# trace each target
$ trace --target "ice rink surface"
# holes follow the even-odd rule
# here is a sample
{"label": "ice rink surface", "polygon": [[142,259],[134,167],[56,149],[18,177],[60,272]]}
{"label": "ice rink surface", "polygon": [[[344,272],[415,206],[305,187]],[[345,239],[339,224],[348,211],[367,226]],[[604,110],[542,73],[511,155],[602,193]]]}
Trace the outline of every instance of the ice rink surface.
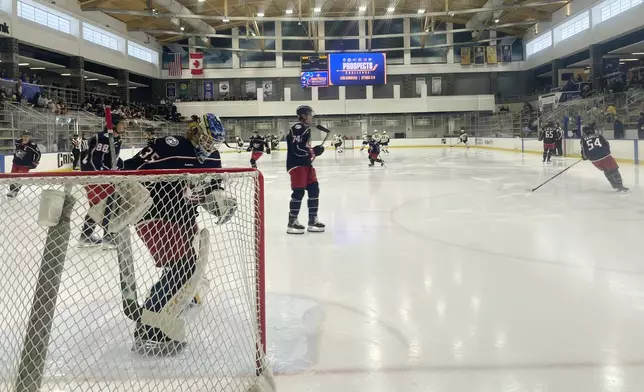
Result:
{"label": "ice rink surface", "polygon": [[[386,167],[367,167],[366,154],[348,150],[342,157],[329,150],[315,162],[321,187],[320,220],[327,224],[327,233],[296,236],[285,234],[290,191],[284,165],[285,151],[264,156],[258,163],[266,178],[267,234],[268,349],[280,392],[332,391],[339,392],[620,392],[644,390],[644,273],[640,240],[644,239],[644,200],[638,167],[624,163],[621,170],[629,194],[614,193],[602,173],[585,161],[531,195],[529,190],[576,160],[563,158],[548,166],[542,165],[540,156],[475,149],[392,149]],[[249,157],[246,153],[224,155],[226,167],[243,165]],[[306,222],[306,203],[299,218]]]}

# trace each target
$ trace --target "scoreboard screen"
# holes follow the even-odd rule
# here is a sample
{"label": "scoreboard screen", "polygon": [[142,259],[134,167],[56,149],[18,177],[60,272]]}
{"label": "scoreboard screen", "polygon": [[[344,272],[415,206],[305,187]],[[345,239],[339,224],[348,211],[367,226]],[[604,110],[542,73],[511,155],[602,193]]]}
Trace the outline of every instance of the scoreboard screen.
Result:
{"label": "scoreboard screen", "polygon": [[328,60],[328,55],[320,55],[318,56],[301,56],[301,87],[305,88],[308,87],[327,87],[329,83]]}
{"label": "scoreboard screen", "polygon": [[321,55],[319,56],[301,56],[301,71],[303,72],[310,71],[315,72],[324,71],[328,71],[328,55]]}

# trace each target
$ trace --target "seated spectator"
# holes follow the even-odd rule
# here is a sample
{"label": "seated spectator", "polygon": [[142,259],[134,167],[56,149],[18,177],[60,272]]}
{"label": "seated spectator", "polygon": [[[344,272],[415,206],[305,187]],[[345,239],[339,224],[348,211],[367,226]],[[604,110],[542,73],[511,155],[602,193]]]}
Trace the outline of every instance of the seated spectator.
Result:
{"label": "seated spectator", "polygon": [[607,122],[612,123],[615,119],[617,114],[615,106],[611,104],[610,103],[606,109]]}

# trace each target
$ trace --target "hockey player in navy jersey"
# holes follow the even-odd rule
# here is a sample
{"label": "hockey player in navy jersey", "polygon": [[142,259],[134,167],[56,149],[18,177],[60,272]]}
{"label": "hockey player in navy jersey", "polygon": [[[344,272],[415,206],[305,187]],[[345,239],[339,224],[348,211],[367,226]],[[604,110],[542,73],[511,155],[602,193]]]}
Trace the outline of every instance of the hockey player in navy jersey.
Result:
{"label": "hockey player in navy jersey", "polygon": [[289,207],[287,234],[303,234],[306,228],[297,221],[301,205],[305,192],[308,192],[308,232],[325,232],[325,225],[318,221],[319,191],[319,186],[315,170],[312,165],[312,160],[324,152],[324,146],[310,147],[311,132],[310,128],[314,115],[312,107],[304,105],[297,108],[296,113],[299,121],[291,127],[286,137],[287,147],[287,168],[290,178],[292,192]]}
{"label": "hockey player in navy jersey", "polygon": [[[163,268],[163,274],[151,290],[142,308],[162,317],[171,317],[163,323],[172,324],[181,311],[183,306],[192,300],[205,271],[207,255],[200,255],[200,247],[195,247],[195,241],[209,241],[207,229],[200,230],[197,224],[199,207],[218,217],[217,224],[223,224],[230,220],[238,207],[235,199],[226,197],[220,179],[196,184],[184,179],[175,181],[162,181],[146,184],[153,203],[136,226],[136,232],[150,252],[158,268]],[[218,147],[225,139],[224,127],[218,117],[212,114],[206,114],[203,123],[196,123],[189,128],[185,136],[176,135],[157,139],[155,143],[144,148],[134,157],[124,161],[125,170],[222,168]],[[186,344],[158,325],[149,325],[139,320],[134,334],[135,340],[134,350],[140,353],[158,355],[169,355],[181,350]]]}
{"label": "hockey player in navy jersey", "polygon": [[[108,134],[106,126],[102,132],[96,134],[88,140],[88,149],[87,153],[81,162],[81,171],[99,171],[112,170],[112,159]],[[95,232],[97,222],[88,214],[85,218],[79,242],[80,246],[89,246],[104,244],[109,246],[111,238],[107,236],[104,242]],[[114,192],[114,187],[109,184],[94,184],[85,186],[90,209],[96,206]],[[119,115],[115,114],[112,117],[112,121],[114,133],[114,142],[115,152],[118,157],[121,146],[121,136],[125,133],[127,126],[125,119]],[[123,162],[117,157],[117,166],[121,167]]]}
{"label": "hockey player in navy jersey", "polygon": [[369,160],[369,167],[373,167],[375,162],[377,162],[381,164],[381,166],[384,166],[384,162],[380,157],[380,147],[379,143],[380,142],[375,139],[370,139],[372,140],[369,140],[368,154]]}
{"label": "hockey player in navy jersey", "polygon": [[585,160],[590,160],[593,165],[598,169],[604,172],[605,176],[613,188],[618,191],[625,192],[630,189],[624,187],[618,164],[612,156],[609,143],[602,135],[596,134],[594,128],[590,126],[586,126],[582,128],[584,134],[580,142],[581,146],[582,158]]}
{"label": "hockey player in navy jersey", "polygon": [[270,148],[265,138],[259,134],[257,130],[255,130],[250,138],[249,142],[249,146],[246,151],[251,152],[250,164],[252,168],[257,168],[257,160],[259,160],[263,154],[266,147],[266,153],[270,154]]}
{"label": "hockey player in navy jersey", "polygon": [[[15,139],[15,149],[12,164],[11,173],[28,173],[31,169],[35,169],[38,165],[41,157],[41,153],[36,143],[30,140],[31,133],[25,130],[22,134],[20,139]],[[10,184],[10,189],[6,196],[9,200],[15,198],[21,189],[20,185]]]}
{"label": "hockey player in navy jersey", "polygon": [[554,125],[554,121],[549,121],[546,125],[542,130],[539,136],[538,140],[543,142],[543,146],[544,150],[543,155],[543,163],[551,164],[551,157],[555,152],[557,136],[557,131]]}

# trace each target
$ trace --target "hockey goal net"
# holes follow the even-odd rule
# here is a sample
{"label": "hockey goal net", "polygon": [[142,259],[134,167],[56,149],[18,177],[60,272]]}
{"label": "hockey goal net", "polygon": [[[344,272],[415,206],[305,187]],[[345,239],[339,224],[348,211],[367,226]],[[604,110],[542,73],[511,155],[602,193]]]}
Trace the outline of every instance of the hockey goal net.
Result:
{"label": "hockey goal net", "polygon": [[[3,200],[0,210],[0,390],[21,392],[50,391],[80,392],[95,391],[231,391],[274,391],[274,383],[265,356],[263,201],[263,181],[260,172],[249,169],[219,170],[149,171],[132,172],[0,174],[1,191],[18,190],[16,197]],[[86,240],[88,211],[97,223],[95,235],[108,236],[112,241],[101,245]]]}

